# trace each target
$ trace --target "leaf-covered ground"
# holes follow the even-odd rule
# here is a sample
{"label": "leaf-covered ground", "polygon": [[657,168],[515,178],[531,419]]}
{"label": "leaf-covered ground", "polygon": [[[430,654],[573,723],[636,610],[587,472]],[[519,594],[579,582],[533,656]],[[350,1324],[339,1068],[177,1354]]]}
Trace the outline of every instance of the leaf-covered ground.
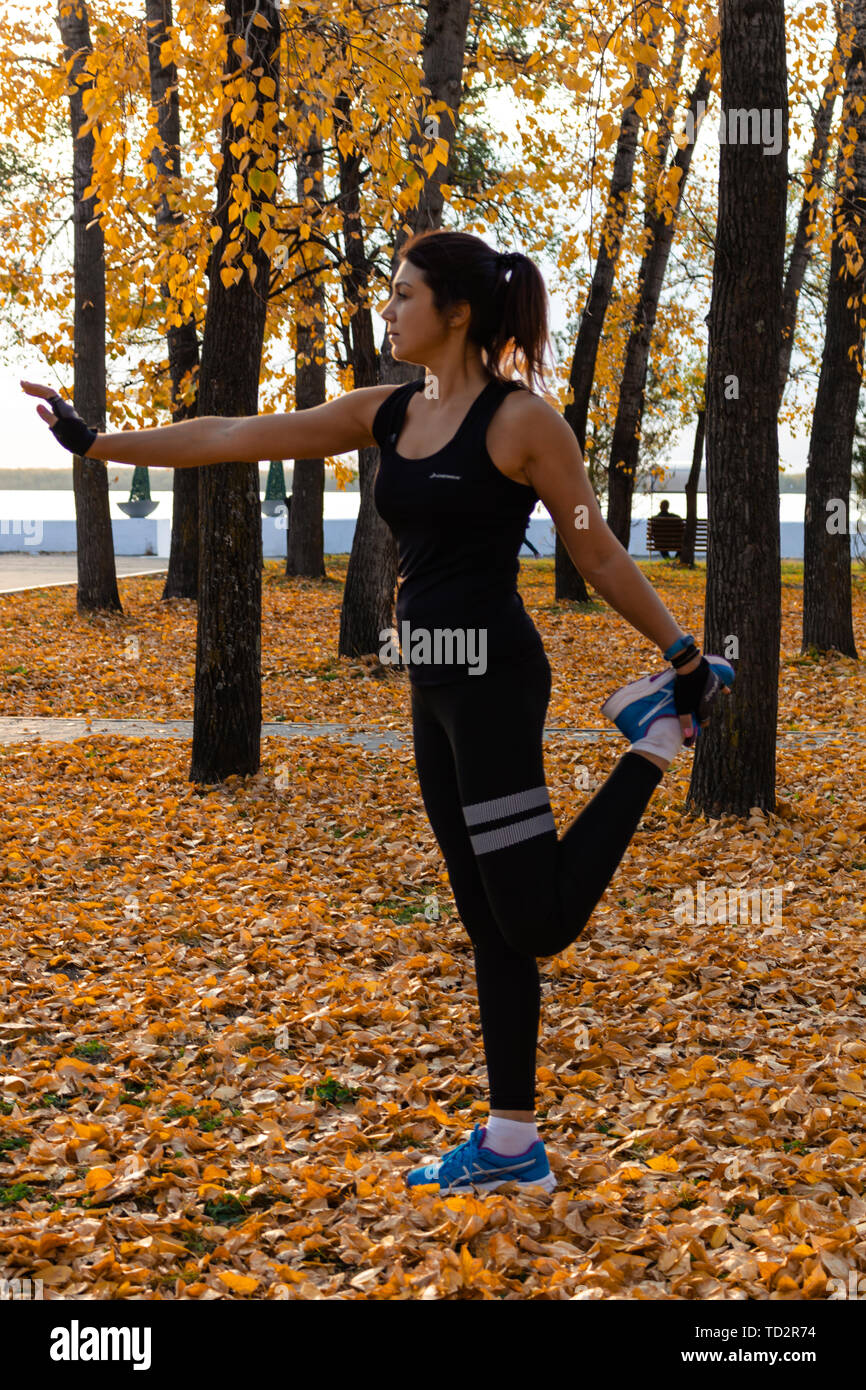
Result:
{"label": "leaf-covered ground", "polygon": [[[866,1268],[866,1159],[864,674],[859,662],[800,658],[801,573],[785,565],[779,728],[860,730],[813,751],[780,738],[777,815],[695,822],[684,811],[692,754],[682,753],[665,778],[582,939],[542,966],[543,1015],[538,1057],[538,1120],[559,1185],[551,1196],[508,1189],[478,1198],[405,1191],[402,1170],[460,1141],[488,1111],[471,952],[420,797],[411,749],[369,751],[332,739],[264,740],[261,772],[208,789],[188,783],[189,743],[102,738],[0,747],[4,844],[0,867],[0,1265],[6,1277],[41,1277],[47,1296],[292,1299],[826,1298]],[[159,602],[162,577],[120,580],[124,617],[80,617],[72,587],[1,596],[3,714],[191,717],[195,605]],[[328,559],[333,582],[288,581],[271,561],[264,579],[263,718],[410,729],[406,673],[375,674],[375,664],[334,659],[345,559]],[[555,669],[548,724],[602,728],[598,705],[614,686],[658,665],[656,650],[612,611],[569,612],[553,604],[552,560],[522,562],[520,587]],[[561,832],[591,794],[574,783],[606,777],[626,745],[607,737],[584,746],[556,738],[545,745],[548,787]],[[687,925],[673,919],[675,887],[781,889],[782,914]],[[702,632],[703,579],[660,564],[643,567],[679,622]],[[864,582],[854,575],[857,650],[866,649]]]}

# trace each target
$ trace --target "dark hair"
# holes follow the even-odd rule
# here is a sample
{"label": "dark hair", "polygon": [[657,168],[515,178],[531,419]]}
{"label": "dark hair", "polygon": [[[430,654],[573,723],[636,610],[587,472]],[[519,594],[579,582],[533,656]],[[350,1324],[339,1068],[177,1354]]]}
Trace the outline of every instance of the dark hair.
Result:
{"label": "dark hair", "polygon": [[543,393],[547,388],[543,368],[544,355],[549,343],[546,286],[537,265],[521,252],[498,253],[480,238],[467,233],[432,229],[415,234],[400,248],[399,259],[406,259],[423,272],[432,293],[435,308],[440,314],[460,301],[468,301],[472,310],[466,336],[485,352],[487,369],[500,381],[512,380],[505,370],[517,370],[531,390],[537,379]]}

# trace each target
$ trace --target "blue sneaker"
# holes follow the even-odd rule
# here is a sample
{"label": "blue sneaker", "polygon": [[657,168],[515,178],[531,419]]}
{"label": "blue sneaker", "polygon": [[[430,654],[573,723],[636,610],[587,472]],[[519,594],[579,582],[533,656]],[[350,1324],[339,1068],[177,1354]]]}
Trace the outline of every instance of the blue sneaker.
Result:
{"label": "blue sneaker", "polygon": [[449,1150],[437,1161],[411,1169],[406,1176],[406,1186],[412,1188],[438,1183],[439,1194],[490,1191],[510,1182],[515,1182],[518,1187],[526,1189],[539,1186],[549,1193],[556,1188],[556,1180],[550,1169],[543,1141],[539,1139],[521,1154],[505,1156],[482,1147],[487,1128],[476,1124],[469,1139]]}
{"label": "blue sneaker", "polygon": [[[673,716],[678,718],[673,695],[673,685],[676,674],[675,668],[669,667],[662,672],[633,681],[613,692],[601,706],[601,713],[615,724],[632,744],[647,734],[650,727],[659,719]],[[707,692],[712,699],[722,687],[729,688],[735,680],[735,672],[728,662],[719,656],[704,654],[718,687]],[[700,726],[693,717],[693,736],[688,745],[693,746],[700,734]]]}

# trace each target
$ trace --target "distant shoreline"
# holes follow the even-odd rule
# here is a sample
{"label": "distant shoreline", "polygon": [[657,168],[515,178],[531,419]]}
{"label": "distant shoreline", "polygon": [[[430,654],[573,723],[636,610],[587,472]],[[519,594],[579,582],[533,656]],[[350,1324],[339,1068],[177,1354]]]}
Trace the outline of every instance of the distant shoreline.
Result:
{"label": "distant shoreline", "polygon": [[[73,491],[73,468],[28,468],[16,469],[0,468],[0,491]],[[108,463],[109,492],[129,495],[133,474],[132,465]],[[174,469],[157,468],[150,471],[149,477],[151,492],[173,492]],[[286,464],[284,468],[287,492],[292,492],[293,469]],[[326,473],[325,490],[329,492],[338,492],[335,477]],[[269,468],[260,468],[260,491],[265,494]],[[344,491],[358,491],[358,482],[347,487]]]}
{"label": "distant shoreline", "polygon": [[[0,468],[0,491],[35,491],[44,490],[73,491],[73,472],[70,468],[26,468],[18,469]],[[131,465],[109,463],[109,492],[128,495],[133,475]],[[150,471],[150,487],[152,492],[173,492],[174,470],[159,468]],[[674,469],[670,477],[653,489],[659,494],[683,492],[688,475],[688,469]],[[805,494],[805,472],[779,475],[780,494]],[[324,489],[328,492],[338,492],[335,476],[326,472]],[[287,492],[292,491],[293,469],[287,463],[284,467]],[[260,491],[265,494],[269,468],[260,467]],[[359,492],[358,481],[342,489],[347,492]],[[703,472],[698,492],[705,494],[705,478]],[[649,494],[649,487],[640,491]]]}

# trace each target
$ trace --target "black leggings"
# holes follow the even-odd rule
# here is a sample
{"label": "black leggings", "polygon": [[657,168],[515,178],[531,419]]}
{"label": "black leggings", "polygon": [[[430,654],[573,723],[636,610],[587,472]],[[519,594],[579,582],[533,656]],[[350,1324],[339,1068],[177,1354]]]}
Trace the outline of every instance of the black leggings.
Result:
{"label": "black leggings", "polygon": [[551,688],[551,669],[545,655],[442,685],[411,686],[414,752],[424,805],[445,860],[456,906],[473,946],[491,1109],[534,1110],[536,1050],[540,1015],[540,978],[536,957],[552,956],[566,949],[581,933],[620,862],[663,772],[639,753],[627,752],[559,839],[544,777],[542,735]]}

